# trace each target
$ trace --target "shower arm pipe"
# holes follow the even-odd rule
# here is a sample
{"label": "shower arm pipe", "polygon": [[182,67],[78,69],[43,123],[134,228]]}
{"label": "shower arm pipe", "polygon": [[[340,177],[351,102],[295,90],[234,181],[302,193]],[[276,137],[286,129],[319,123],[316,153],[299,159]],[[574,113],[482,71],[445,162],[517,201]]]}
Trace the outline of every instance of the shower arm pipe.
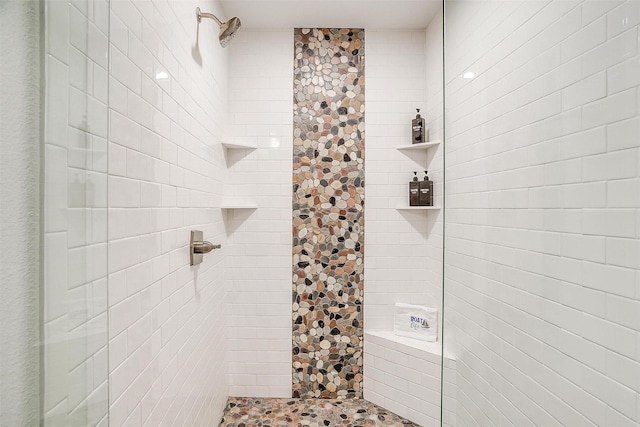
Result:
{"label": "shower arm pipe", "polygon": [[196,10],[197,14],[197,19],[199,24],[200,23],[202,18],[209,18],[214,20],[219,24],[217,25],[222,26],[224,23],[217,18],[214,14],[202,12],[201,11],[199,7],[198,6]]}

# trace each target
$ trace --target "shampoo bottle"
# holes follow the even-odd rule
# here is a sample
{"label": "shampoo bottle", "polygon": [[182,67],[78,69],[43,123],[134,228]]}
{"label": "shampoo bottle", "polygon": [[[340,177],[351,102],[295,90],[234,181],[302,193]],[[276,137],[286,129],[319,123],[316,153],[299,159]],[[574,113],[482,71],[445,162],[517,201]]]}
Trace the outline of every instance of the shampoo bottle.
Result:
{"label": "shampoo bottle", "polygon": [[427,176],[428,171],[425,171],[425,175],[423,181],[419,182],[419,206],[433,206],[433,181],[429,180],[428,174]]}
{"label": "shampoo bottle", "polygon": [[419,189],[420,183],[417,177],[417,172],[414,172],[413,180],[409,182],[409,206],[419,206],[419,196],[420,198]]}
{"label": "shampoo bottle", "polygon": [[420,109],[417,109],[417,113],[415,119],[412,120],[412,144],[416,144],[426,142],[428,141],[428,130],[425,126],[425,121],[419,113]]}

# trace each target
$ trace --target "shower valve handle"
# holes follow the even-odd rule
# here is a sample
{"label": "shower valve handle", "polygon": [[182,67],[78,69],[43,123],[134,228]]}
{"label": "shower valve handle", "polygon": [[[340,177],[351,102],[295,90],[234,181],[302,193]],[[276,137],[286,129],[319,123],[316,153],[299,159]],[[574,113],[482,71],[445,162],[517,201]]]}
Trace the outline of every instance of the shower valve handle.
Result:
{"label": "shower valve handle", "polygon": [[205,254],[215,249],[220,249],[221,245],[219,244],[215,245],[207,241],[196,241],[192,243],[193,247],[193,252],[197,254]]}
{"label": "shower valve handle", "polygon": [[210,242],[203,240],[203,232],[199,230],[191,230],[190,249],[190,266],[196,265],[201,263],[203,258],[203,254],[208,253],[215,249],[220,249],[222,245],[218,244],[215,245]]}

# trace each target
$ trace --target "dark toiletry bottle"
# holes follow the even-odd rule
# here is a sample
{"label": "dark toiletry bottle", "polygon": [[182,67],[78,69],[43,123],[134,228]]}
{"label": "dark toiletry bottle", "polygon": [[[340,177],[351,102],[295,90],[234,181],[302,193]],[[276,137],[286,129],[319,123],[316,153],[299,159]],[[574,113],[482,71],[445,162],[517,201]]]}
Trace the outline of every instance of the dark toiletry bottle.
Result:
{"label": "dark toiletry bottle", "polygon": [[428,174],[427,176],[428,171],[425,171],[425,175],[423,181],[419,182],[419,206],[433,206],[433,181],[429,180]]}
{"label": "dark toiletry bottle", "polygon": [[419,206],[419,186],[420,184],[417,177],[417,172],[414,172],[414,176],[412,181],[409,182],[409,205],[412,206]]}
{"label": "dark toiletry bottle", "polygon": [[412,120],[412,143],[415,144],[419,143],[426,142],[425,133],[425,121],[419,113],[420,109],[417,110],[416,118]]}

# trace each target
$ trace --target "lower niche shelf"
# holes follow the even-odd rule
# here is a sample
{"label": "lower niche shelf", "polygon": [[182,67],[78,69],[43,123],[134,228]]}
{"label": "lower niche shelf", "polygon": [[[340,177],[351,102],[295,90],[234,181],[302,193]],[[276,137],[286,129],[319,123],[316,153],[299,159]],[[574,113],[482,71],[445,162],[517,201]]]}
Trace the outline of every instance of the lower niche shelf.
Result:
{"label": "lower niche shelf", "polygon": [[224,148],[234,150],[254,150],[258,148],[257,145],[252,145],[240,143],[224,142],[223,141],[222,145]]}
{"label": "lower niche shelf", "polygon": [[441,206],[414,206],[404,205],[395,206],[397,210],[441,210]]}
{"label": "lower niche shelf", "polygon": [[221,209],[226,210],[242,209],[249,210],[256,209],[259,207],[255,204],[251,204],[231,203],[224,203],[221,205]]}

